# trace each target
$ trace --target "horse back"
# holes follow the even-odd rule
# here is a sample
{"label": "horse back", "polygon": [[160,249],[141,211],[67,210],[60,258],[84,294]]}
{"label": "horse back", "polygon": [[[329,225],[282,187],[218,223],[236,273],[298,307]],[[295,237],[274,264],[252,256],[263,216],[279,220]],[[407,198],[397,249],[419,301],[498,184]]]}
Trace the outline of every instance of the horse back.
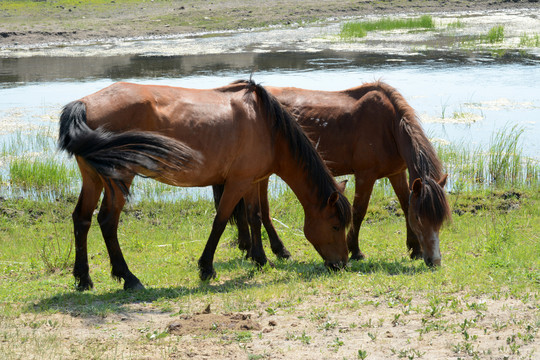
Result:
{"label": "horse back", "polygon": [[200,167],[192,170],[192,174],[183,174],[190,177],[177,185],[186,186],[190,182],[198,186],[219,182],[236,173],[246,173],[245,167],[253,168],[253,158],[258,158],[257,171],[265,175],[270,164],[273,150],[269,136],[269,127],[255,102],[246,96],[245,86],[234,85],[213,89],[190,89],[177,87],[135,84],[119,82],[82,99],[87,107],[87,124],[94,129],[101,127],[114,132],[137,130],[157,132],[180,141],[201,154],[203,159]]}
{"label": "horse back", "polygon": [[376,177],[383,177],[404,169],[405,164],[399,153],[395,142],[396,118],[396,113],[393,105],[384,92],[375,87],[364,86],[340,91],[324,91],[289,88],[267,87],[270,92],[292,113],[296,116],[299,123],[314,143],[332,171],[336,175],[342,175],[369,171]]}

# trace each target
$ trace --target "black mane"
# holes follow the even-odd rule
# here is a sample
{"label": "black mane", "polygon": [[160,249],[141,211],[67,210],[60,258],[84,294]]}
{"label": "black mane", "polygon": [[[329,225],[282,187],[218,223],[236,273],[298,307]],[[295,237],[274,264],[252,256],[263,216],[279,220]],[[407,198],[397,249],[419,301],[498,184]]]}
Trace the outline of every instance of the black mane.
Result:
{"label": "black mane", "polygon": [[240,80],[234,83],[245,83],[250,90],[254,90],[265,106],[268,111],[267,118],[276,120],[273,124],[273,136],[279,135],[284,137],[288,143],[291,153],[303,170],[307,172],[317,192],[321,207],[325,206],[331,194],[337,191],[340,195],[336,204],[336,208],[341,225],[345,227],[349,225],[352,219],[351,206],[346,197],[338,190],[336,182],[309,138],[306,135],[292,115],[284,108],[274,96],[268,93],[264,87],[250,80]]}

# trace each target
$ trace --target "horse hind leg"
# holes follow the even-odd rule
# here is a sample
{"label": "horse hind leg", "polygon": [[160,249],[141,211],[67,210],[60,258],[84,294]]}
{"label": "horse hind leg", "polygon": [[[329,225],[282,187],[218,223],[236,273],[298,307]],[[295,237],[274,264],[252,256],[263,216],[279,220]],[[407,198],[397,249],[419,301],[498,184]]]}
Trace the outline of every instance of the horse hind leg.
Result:
{"label": "horse hind leg", "polygon": [[355,173],[355,195],[353,203],[353,217],[352,226],[347,235],[347,243],[350,254],[350,260],[361,260],[365,258],[365,256],[359,247],[359,231],[367,210],[369,202],[375,181],[375,179],[370,179],[365,176],[360,176]]}
{"label": "horse hind leg", "polygon": [[251,247],[248,253],[248,257],[252,259],[259,267],[263,267],[268,261],[262,244],[261,231],[261,220],[259,191],[259,187],[257,185],[252,187],[250,191],[244,196],[244,200],[247,206],[247,215],[248,221],[251,231]]}
{"label": "horse hind leg", "polygon": [[234,211],[239,213],[235,218],[236,223],[238,231],[238,246],[241,251],[246,251],[246,258],[251,250],[251,238],[248,220],[245,207],[245,202],[241,201],[237,206]]}
{"label": "horse hind leg", "polygon": [[290,252],[287,250],[285,246],[274,227],[271,219],[269,211],[268,192],[268,179],[262,181],[259,185],[259,191],[261,211],[261,216],[262,222],[267,232],[269,239],[272,251],[278,258],[283,259],[289,259],[291,256]]}
{"label": "horse hind leg", "polygon": [[87,249],[87,237],[91,224],[93,213],[99,201],[103,187],[101,179],[95,172],[88,168],[84,162],[78,160],[78,164],[82,175],[82,187],[77,204],[72,214],[72,218],[74,227],[75,245],[75,260],[73,272],[76,282],[76,290],[83,291],[93,288],[93,283],[90,277],[89,272]]}
{"label": "horse hind leg", "polygon": [[[116,280],[124,279],[124,289],[129,290],[133,290],[144,289],[144,287],[136,276],[131,273],[123,256],[118,240],[117,232],[120,214],[125,204],[125,198],[120,188],[116,184],[112,183],[105,185],[105,193],[98,216],[98,220],[109,255],[111,266],[111,274]],[[132,179],[125,183],[128,190]]]}
{"label": "horse hind leg", "polygon": [[[246,251],[246,258],[248,258],[250,253],[251,245],[251,238],[248,219],[247,217],[245,201],[242,199],[236,206],[230,219],[230,223],[233,225],[236,225],[238,232],[238,246],[241,251]],[[225,185],[220,184],[218,185],[213,185],[214,204],[217,210]]]}
{"label": "horse hind leg", "polygon": [[392,186],[398,198],[406,220],[407,236],[406,241],[407,247],[411,253],[410,254],[411,259],[422,259],[422,252],[420,244],[418,239],[416,235],[412,230],[409,224],[408,214],[409,202],[409,196],[410,192],[406,172],[404,171],[400,173],[389,177]]}

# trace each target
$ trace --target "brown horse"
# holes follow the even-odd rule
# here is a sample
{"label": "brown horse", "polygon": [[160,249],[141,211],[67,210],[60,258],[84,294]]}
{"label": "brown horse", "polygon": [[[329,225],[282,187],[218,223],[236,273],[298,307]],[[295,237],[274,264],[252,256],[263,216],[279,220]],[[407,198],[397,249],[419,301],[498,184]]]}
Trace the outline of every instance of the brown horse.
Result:
{"label": "brown horse", "polygon": [[[352,259],[362,259],[365,255],[359,250],[358,239],[359,229],[364,218],[375,181],[386,176],[394,189],[405,215],[407,230],[407,245],[413,258],[423,258],[427,265],[440,265],[439,231],[444,221],[450,217],[449,206],[443,189],[447,177],[442,172],[442,167],[434,149],[425,135],[413,109],[396,89],[382,82],[376,82],[341,91],[331,92],[288,88],[266,87],[296,118],[298,122],[314,143],[334,175],[354,174],[356,186],[353,207],[353,225],[347,236],[347,242]],[[279,257],[286,258],[290,255],[275,231],[269,215],[267,193],[268,180],[259,183],[259,189],[253,189],[253,193],[260,194],[260,201],[253,194],[246,198],[250,224],[262,221],[268,233],[273,252]],[[260,237],[253,228],[250,241],[248,223],[238,216],[239,238],[243,248],[251,248],[248,255],[263,263],[266,256],[260,242]],[[218,198],[221,191],[217,185],[214,189]],[[407,181],[407,168],[409,172],[409,181]]]}
{"label": "brown horse", "polygon": [[124,280],[124,289],[144,288],[137,277],[130,272],[120,249],[117,236],[119,217],[134,176],[138,174],[175,186],[206,186],[214,184],[225,184],[209,238],[198,262],[201,279],[206,280],[214,276],[213,259],[219,239],[236,204],[256,183],[275,173],[285,180],[298,197],[305,210],[305,235],[325,261],[326,265],[332,268],[343,267],[347,261],[346,228],[351,219],[350,205],[313,146],[291,115],[262,87],[250,81],[239,81],[228,86],[206,90],[198,90],[173,87],[117,83],[65,106],[60,118],[59,147],[76,157],[82,177],[82,189],[73,216],[76,250],[74,273],[79,291],[92,288],[87,256],[87,235],[95,208],[103,190],[105,194],[97,217],[109,253],[113,277]]}

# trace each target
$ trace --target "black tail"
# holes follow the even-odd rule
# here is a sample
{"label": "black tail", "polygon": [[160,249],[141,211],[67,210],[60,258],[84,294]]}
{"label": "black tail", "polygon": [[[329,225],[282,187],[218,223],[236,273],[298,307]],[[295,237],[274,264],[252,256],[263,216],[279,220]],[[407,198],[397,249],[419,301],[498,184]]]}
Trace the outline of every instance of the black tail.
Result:
{"label": "black tail", "polygon": [[114,181],[121,188],[124,195],[128,196],[128,188],[124,181],[135,175],[166,178],[167,174],[184,169],[197,158],[197,153],[185,145],[175,140],[159,134],[139,131],[127,131],[120,133],[114,133],[100,128],[93,130],[87,125],[86,106],[82,101],[75,101],[68,104],[63,108],[60,118],[60,126],[58,144],[59,148],[66,151],[71,155],[75,155],[82,158],[108,181]]}

